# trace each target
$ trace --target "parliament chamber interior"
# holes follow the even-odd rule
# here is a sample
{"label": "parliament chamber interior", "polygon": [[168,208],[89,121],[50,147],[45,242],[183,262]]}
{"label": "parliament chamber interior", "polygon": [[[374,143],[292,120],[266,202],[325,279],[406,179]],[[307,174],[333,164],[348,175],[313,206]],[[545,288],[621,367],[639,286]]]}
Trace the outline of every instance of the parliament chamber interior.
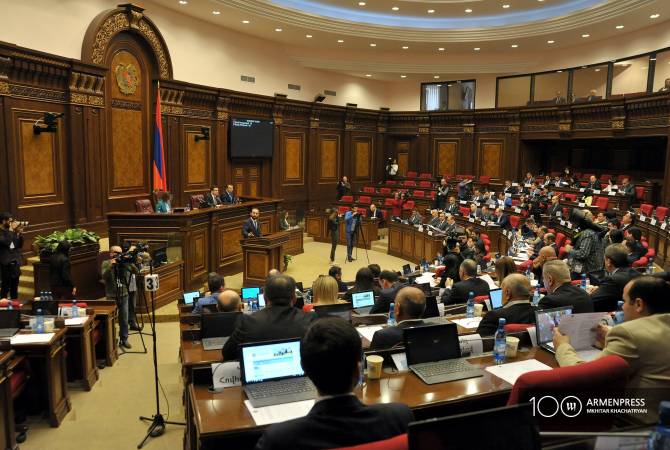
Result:
{"label": "parliament chamber interior", "polygon": [[153,0],[120,4],[107,0],[4,0],[0,42],[0,222],[0,447],[4,449],[337,449],[346,450],[537,449],[670,449],[670,3],[665,0]]}

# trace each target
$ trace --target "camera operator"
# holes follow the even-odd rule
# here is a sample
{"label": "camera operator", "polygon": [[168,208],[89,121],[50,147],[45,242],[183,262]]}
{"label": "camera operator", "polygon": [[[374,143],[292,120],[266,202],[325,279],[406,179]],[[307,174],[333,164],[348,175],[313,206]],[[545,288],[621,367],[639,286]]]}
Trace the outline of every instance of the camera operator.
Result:
{"label": "camera operator", "polygon": [[385,168],[386,179],[393,180],[395,179],[399,168],[396,160],[391,158],[388,158],[386,163]]}
{"label": "camera operator", "polygon": [[356,246],[357,234],[358,227],[360,223],[361,219],[358,209],[357,205],[353,205],[352,210],[346,212],[344,217],[345,223],[345,228],[347,244],[347,261],[351,263],[354,259],[352,257],[352,249]]}
{"label": "camera operator", "polygon": [[0,291],[0,298],[18,299],[18,289],[20,274],[20,268],[22,261],[22,249],[24,241],[23,234],[23,225],[21,222],[14,220],[10,213],[6,212],[0,215],[2,226],[0,230],[0,269],[2,284]]}
{"label": "camera operator", "polygon": [[110,259],[102,263],[101,271],[105,287],[106,296],[108,300],[115,300],[119,309],[120,345],[127,349],[131,348],[128,339],[129,324],[128,321],[128,310],[129,296],[128,287],[134,277],[139,274],[139,270],[136,264],[141,264],[142,260],[140,256],[133,257],[133,253],[129,252],[123,253],[121,246],[112,246],[110,249]]}

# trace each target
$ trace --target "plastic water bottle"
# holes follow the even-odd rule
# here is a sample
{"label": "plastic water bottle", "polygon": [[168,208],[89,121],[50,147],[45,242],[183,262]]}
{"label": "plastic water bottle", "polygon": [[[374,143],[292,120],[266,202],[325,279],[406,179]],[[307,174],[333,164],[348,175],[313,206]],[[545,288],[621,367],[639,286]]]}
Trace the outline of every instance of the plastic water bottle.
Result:
{"label": "plastic water bottle", "polygon": [[581,274],[581,281],[580,285],[581,289],[586,290],[587,283],[586,280],[586,274]]}
{"label": "plastic water bottle", "polygon": [[540,298],[540,290],[539,286],[537,286],[534,292],[532,301],[533,305],[537,306],[539,304]]}
{"label": "plastic water bottle", "polygon": [[468,295],[468,297],[466,305],[466,318],[473,318],[474,316],[474,309],[475,311],[474,303],[475,305],[474,298],[474,294],[471,290]]}
{"label": "plastic water bottle", "polygon": [[12,310],[13,308],[13,300],[9,299],[8,302],[7,310],[8,308],[8,310]]}
{"label": "plastic water bottle", "polygon": [[647,272],[648,274],[652,274],[654,273],[653,258],[654,257],[649,257],[648,259]]}
{"label": "plastic water bottle", "polygon": [[505,360],[506,352],[506,334],[504,329],[506,321],[504,318],[499,318],[498,328],[495,334],[495,340],[493,352],[494,360],[495,364],[503,364]]}
{"label": "plastic water bottle", "polygon": [[624,316],[623,307],[624,301],[618,301],[617,305],[617,309],[614,316],[614,321],[617,325],[624,322]]}
{"label": "plastic water bottle", "polygon": [[36,325],[36,332],[39,333],[44,333],[45,331],[44,319],[41,308],[36,311],[35,321]]}
{"label": "plastic water bottle", "polygon": [[649,450],[670,450],[670,401],[661,401],[659,408],[659,422],[650,435],[647,448]]}
{"label": "plastic water bottle", "polygon": [[78,308],[77,304],[76,299],[73,299],[72,304],[71,317],[74,318],[78,317],[79,308]]}
{"label": "plastic water bottle", "polygon": [[396,324],[396,322],[394,314],[394,303],[390,303],[388,317],[387,325],[390,326],[395,326]]}
{"label": "plastic water bottle", "polygon": [[527,268],[526,271],[526,277],[529,281],[529,282],[533,280],[533,276],[532,272],[530,268]]}

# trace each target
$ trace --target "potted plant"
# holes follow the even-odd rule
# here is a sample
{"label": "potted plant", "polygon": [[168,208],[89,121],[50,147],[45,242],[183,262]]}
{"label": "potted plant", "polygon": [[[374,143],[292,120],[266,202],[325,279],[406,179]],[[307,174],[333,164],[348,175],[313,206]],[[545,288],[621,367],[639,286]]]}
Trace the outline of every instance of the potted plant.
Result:
{"label": "potted plant", "polygon": [[289,264],[292,260],[292,256],[288,254],[284,254],[283,256],[284,264],[283,271],[286,271]]}
{"label": "potted plant", "polygon": [[69,242],[72,246],[74,251],[74,247],[89,245],[93,244],[97,245],[100,239],[98,234],[79,228],[72,228],[63,232],[59,231],[55,231],[46,236],[38,235],[34,241],[35,250],[39,254],[41,259],[48,259],[49,256],[54,253],[59,243],[65,241]]}

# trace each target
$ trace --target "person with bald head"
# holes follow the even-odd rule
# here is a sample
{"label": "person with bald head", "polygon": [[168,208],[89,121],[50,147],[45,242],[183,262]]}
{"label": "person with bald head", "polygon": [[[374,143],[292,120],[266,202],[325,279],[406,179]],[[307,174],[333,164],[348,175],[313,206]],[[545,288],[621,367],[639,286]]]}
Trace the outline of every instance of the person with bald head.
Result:
{"label": "person with bald head", "polygon": [[228,289],[218,294],[217,299],[217,310],[220,312],[235,312],[242,311],[243,307],[242,301],[239,295],[235,291]]}
{"label": "person with bald head", "polygon": [[538,280],[542,278],[542,269],[545,263],[549,261],[556,260],[557,256],[554,248],[550,246],[545,246],[540,249],[538,256],[532,260],[532,270]]}
{"label": "person with bald head", "polygon": [[530,291],[531,287],[528,278],[521,274],[509,274],[501,283],[502,299],[503,306],[497,309],[487,312],[481,321],[477,329],[477,333],[481,336],[487,336],[492,335],[496,332],[500,318],[505,318],[507,324],[516,323],[530,324],[535,322],[535,312],[537,308],[530,303]]}
{"label": "person with bald head", "polygon": [[570,271],[566,263],[562,260],[555,260],[544,263],[543,270],[542,279],[548,294],[540,300],[539,305],[540,309],[548,309],[571,306],[574,314],[593,312],[593,303],[586,291],[577,286],[571,285],[571,280]]}
{"label": "person with bald head", "polygon": [[374,333],[371,345],[371,349],[383,349],[393,347],[403,342],[403,329],[425,325],[424,321],[421,318],[425,310],[426,302],[426,298],[423,291],[414,287],[404,287],[399,290],[396,295],[394,305],[394,313],[398,325],[385,328]]}

